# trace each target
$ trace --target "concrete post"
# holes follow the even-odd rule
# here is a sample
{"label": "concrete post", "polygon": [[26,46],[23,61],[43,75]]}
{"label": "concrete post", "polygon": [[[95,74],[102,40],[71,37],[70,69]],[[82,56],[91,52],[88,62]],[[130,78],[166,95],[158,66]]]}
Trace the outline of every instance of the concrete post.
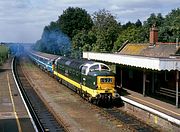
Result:
{"label": "concrete post", "polygon": [[152,91],[151,91],[154,95],[154,90],[155,92],[154,87],[154,82],[155,84],[154,77],[154,72],[152,72]]}

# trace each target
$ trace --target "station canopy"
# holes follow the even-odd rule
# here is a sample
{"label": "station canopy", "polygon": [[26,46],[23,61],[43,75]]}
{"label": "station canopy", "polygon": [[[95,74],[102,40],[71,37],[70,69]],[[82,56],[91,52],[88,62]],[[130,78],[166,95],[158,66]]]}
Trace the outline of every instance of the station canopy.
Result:
{"label": "station canopy", "polygon": [[87,52],[83,52],[83,58],[94,60],[108,62],[118,64],[126,65],[128,66],[132,66],[136,67],[149,69],[161,71],[159,70],[169,70],[167,71],[175,70],[179,70],[180,72],[180,60],[179,58],[175,56],[163,57],[149,57],[145,56],[131,55],[126,55],[115,53],[101,53]]}

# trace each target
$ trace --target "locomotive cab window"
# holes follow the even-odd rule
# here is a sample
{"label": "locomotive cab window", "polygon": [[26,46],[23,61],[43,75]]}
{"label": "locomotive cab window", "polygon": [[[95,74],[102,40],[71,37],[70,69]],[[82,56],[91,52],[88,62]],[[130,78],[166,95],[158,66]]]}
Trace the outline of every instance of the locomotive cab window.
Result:
{"label": "locomotive cab window", "polygon": [[97,64],[98,65],[94,65],[90,67],[89,71],[99,70],[99,65]]}
{"label": "locomotive cab window", "polygon": [[109,67],[105,66],[107,65],[102,65],[101,63],[101,70],[110,70]]}

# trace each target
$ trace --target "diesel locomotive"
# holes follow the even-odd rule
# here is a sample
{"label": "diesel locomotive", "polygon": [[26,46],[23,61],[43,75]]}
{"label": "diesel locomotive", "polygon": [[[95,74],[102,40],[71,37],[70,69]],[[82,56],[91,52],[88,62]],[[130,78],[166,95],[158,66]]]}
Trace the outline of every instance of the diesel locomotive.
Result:
{"label": "diesel locomotive", "polygon": [[40,67],[48,72],[56,78],[57,80],[73,90],[79,94],[84,98],[92,102],[97,104],[101,102],[103,103],[107,103],[111,102],[115,99],[119,99],[120,97],[118,93],[116,92],[115,87],[115,78],[114,74],[107,65],[99,62],[92,61],[81,59],[73,59],[61,56],[53,55],[39,52],[31,51],[29,53],[30,58]]}

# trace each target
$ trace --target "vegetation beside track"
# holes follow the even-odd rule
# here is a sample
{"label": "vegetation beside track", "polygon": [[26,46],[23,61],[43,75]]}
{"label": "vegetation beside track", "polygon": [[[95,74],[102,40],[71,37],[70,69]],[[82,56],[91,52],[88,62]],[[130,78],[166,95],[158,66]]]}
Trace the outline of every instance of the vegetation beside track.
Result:
{"label": "vegetation beside track", "polygon": [[8,51],[9,51],[8,47],[4,45],[0,45],[0,65],[2,65],[2,64],[8,57]]}

